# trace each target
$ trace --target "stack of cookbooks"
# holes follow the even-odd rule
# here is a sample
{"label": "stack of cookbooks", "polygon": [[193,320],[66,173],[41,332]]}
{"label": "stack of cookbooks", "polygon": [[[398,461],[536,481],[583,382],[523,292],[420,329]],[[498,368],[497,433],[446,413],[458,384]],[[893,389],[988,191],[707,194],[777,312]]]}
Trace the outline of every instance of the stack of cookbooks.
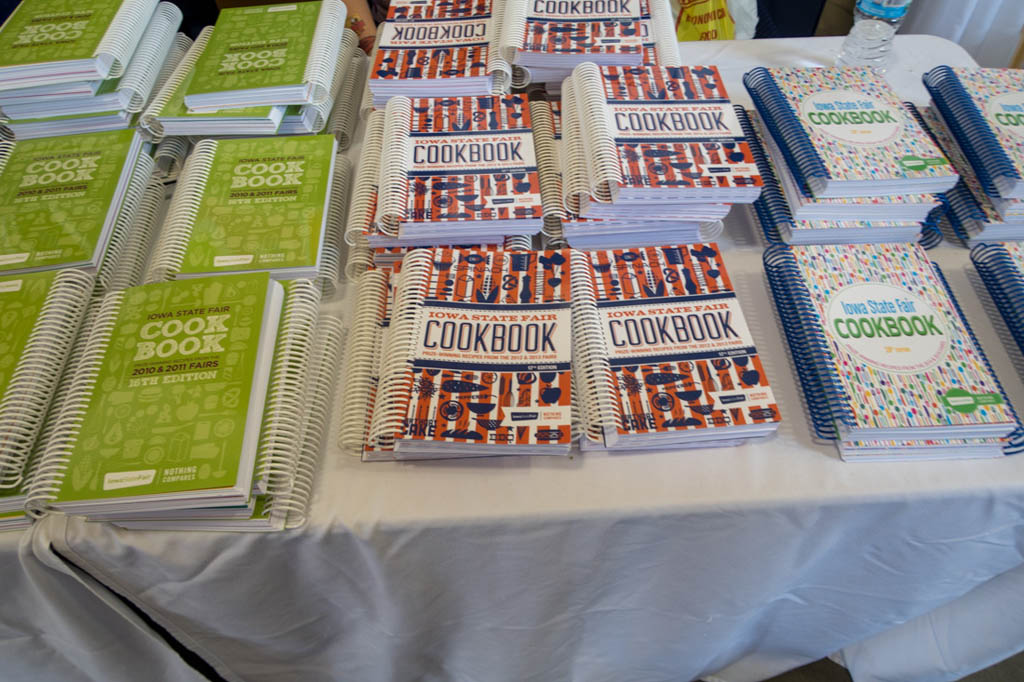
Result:
{"label": "stack of cookbooks", "polygon": [[924,81],[932,96],[932,106],[922,109],[920,113],[960,173],[964,181],[945,195],[950,220],[957,236],[969,245],[992,240],[1024,239],[1024,184],[1019,179],[1024,171],[1024,72],[1018,69],[981,68],[970,69],[941,66],[925,74]]}
{"label": "stack of cookbooks", "polygon": [[836,441],[843,460],[882,460],[991,457],[1020,445],[1020,422],[942,275],[919,244],[846,244],[838,245],[772,246],[763,255],[766,271],[816,435]]}
{"label": "stack of cookbooks", "polygon": [[369,120],[349,218],[348,242],[355,245],[357,233],[361,233],[371,248],[386,247],[500,243],[508,236],[530,236],[540,231],[543,218],[540,182],[534,148],[529,105],[521,95],[489,96],[423,99],[391,98],[384,112],[373,112]]}
{"label": "stack of cookbooks", "polygon": [[[346,12],[340,0],[327,0],[323,3],[302,3],[295,5],[224,10],[215,26],[205,28],[141,116],[140,125],[156,141],[166,136],[227,136],[319,133],[326,127],[335,109],[342,109],[335,117],[353,118],[364,69],[356,35],[339,24]],[[262,36],[263,40],[252,39],[236,42],[220,39],[221,35]],[[232,101],[231,105],[199,106],[211,102]]]}
{"label": "stack of cookbooks", "polygon": [[23,139],[128,128],[150,100],[160,78],[181,54],[175,47],[183,14],[172,3],[149,0],[99,0],[86,5],[68,0],[23,0],[0,30],[0,108],[6,133],[15,139]]}
{"label": "stack of cookbooks", "polygon": [[514,251],[445,248],[410,251],[396,274],[374,269],[362,274],[345,371],[347,384],[340,439],[344,446],[363,451],[365,459],[410,459],[529,455],[567,455],[571,444],[573,419],[572,297],[585,273],[572,265],[570,251]]}
{"label": "stack of cookbooks", "polygon": [[770,239],[777,234],[784,240],[807,243],[904,241],[915,238],[933,210],[942,204],[937,194],[951,189],[959,179],[955,169],[882,77],[867,68],[758,68],[744,75],[744,83],[757,109],[766,163],[773,169],[772,191],[757,209]]}
{"label": "stack of cookbooks", "polygon": [[702,240],[701,224],[723,219],[733,203],[752,203],[761,191],[762,180],[751,147],[715,66],[670,67],[603,67],[584,62],[563,82],[562,121],[562,198],[566,210],[585,219],[615,220],[626,227],[615,229],[588,222],[580,226],[574,245],[590,248],[629,243],[631,221],[643,221],[646,241],[666,243],[668,238],[656,239],[655,221],[664,226],[667,235],[688,243]]}
{"label": "stack of cookbooks", "polygon": [[438,95],[463,96],[497,94],[508,91],[510,67],[500,57],[496,38],[501,20],[502,0],[456,0],[452,2],[426,2],[422,0],[396,0],[390,4],[386,21],[378,27],[377,42],[369,74],[368,89],[364,96],[373,107],[383,107],[392,96],[425,97]]}

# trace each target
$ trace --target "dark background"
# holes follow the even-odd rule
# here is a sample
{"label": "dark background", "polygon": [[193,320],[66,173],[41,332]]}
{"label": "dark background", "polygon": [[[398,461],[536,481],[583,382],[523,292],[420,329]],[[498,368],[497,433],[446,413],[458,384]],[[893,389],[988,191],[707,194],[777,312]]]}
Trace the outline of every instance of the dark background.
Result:
{"label": "dark background", "polygon": [[[809,36],[814,34],[825,0],[757,0],[759,20],[755,37],[761,38]],[[213,0],[171,0],[182,10],[184,17],[181,30],[194,39],[202,28],[215,22],[218,12],[217,6]],[[5,20],[19,3],[13,0],[0,0],[0,20]]]}

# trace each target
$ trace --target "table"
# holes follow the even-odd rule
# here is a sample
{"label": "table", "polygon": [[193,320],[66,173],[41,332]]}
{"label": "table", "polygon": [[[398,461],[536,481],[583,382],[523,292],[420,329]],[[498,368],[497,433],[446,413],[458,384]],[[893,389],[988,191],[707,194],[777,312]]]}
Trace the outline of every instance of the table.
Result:
{"label": "table", "polygon": [[[844,648],[857,680],[874,679],[870,661],[883,661],[885,646],[899,640],[902,679],[947,679],[939,640],[916,627],[930,618],[946,617],[950,641],[971,641],[956,662],[960,674],[1014,651],[1022,639],[1019,615],[1003,632],[994,624],[983,647],[955,615],[998,603],[1019,614],[1024,598],[1010,578],[1024,569],[1024,456],[982,461],[846,464],[828,444],[813,443],[759,264],[763,244],[746,208],[736,208],[727,221],[723,252],[783,411],[783,424],[774,440],[735,448],[650,454],[364,464],[329,445],[308,528],[299,531],[258,535],[172,532],[141,533],[54,515],[35,525],[30,536],[37,559],[57,566],[63,556],[82,570],[80,585],[109,604],[108,589],[126,597],[229,680],[377,680],[656,681],[706,677],[733,682],[760,680]],[[734,101],[750,105],[738,78],[754,64],[829,65],[841,38],[683,44],[684,62],[719,64]],[[970,277],[967,250],[947,244],[934,251],[1012,400],[1024,409],[1024,387]],[[972,65],[970,57],[954,43],[928,36],[898,36],[891,82],[911,101],[926,102],[919,73],[937,64]]]}

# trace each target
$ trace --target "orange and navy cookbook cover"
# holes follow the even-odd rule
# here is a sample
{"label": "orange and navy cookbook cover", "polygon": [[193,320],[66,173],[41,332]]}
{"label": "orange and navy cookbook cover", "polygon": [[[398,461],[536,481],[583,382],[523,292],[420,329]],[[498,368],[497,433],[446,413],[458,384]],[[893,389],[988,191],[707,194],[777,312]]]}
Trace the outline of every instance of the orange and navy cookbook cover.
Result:
{"label": "orange and navy cookbook cover", "polygon": [[619,435],[644,435],[778,422],[780,412],[716,243],[595,251],[588,253],[604,340],[615,385]]}
{"label": "orange and navy cookbook cover", "polygon": [[528,3],[522,44],[518,50],[522,53],[537,53],[541,55],[590,54],[635,54],[637,64],[643,47],[639,0],[532,0]]}
{"label": "orange and navy cookbook cover", "polygon": [[608,66],[601,68],[604,90],[612,125],[612,131],[619,154],[622,187],[645,188],[696,188],[761,187],[762,182],[756,163],[718,71],[715,66],[645,67],[624,67]]}
{"label": "orange and navy cookbook cover", "polygon": [[424,4],[407,2],[390,6],[388,20],[379,26],[379,38],[370,75],[371,81],[388,81],[397,80],[487,78],[488,54],[492,30],[491,2],[486,0],[477,2],[437,3]]}
{"label": "orange and navy cookbook cover", "polygon": [[406,223],[532,219],[539,221],[543,216],[538,169],[533,142],[529,105],[524,95],[413,99],[410,127],[411,166],[407,172],[409,187]]}
{"label": "orange and navy cookbook cover", "polygon": [[[407,440],[488,445],[564,445],[566,453],[571,440],[571,276],[568,250],[516,251],[435,248],[425,291],[417,312],[415,348],[407,377],[403,429],[396,442],[397,450]],[[504,454],[499,447],[493,454]]]}

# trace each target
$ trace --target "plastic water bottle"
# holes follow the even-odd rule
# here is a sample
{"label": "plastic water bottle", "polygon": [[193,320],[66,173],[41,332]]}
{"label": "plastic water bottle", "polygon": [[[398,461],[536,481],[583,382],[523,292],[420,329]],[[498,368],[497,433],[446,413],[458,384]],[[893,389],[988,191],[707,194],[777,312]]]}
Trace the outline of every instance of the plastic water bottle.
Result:
{"label": "plastic water bottle", "polygon": [[893,37],[906,16],[911,0],[858,0],[854,12],[855,23],[843,44],[836,64],[842,66],[869,66],[880,72],[885,70],[891,53]]}

